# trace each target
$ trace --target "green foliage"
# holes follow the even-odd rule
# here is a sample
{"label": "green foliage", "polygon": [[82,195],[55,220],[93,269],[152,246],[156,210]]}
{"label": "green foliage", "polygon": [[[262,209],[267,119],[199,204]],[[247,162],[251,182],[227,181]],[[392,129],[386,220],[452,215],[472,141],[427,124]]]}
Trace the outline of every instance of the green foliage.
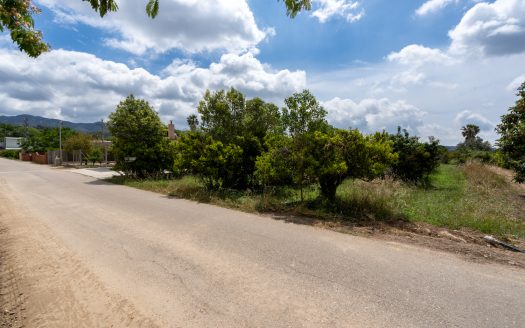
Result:
{"label": "green foliage", "polygon": [[[21,146],[23,150],[30,152],[45,152],[49,150],[55,150],[59,149],[60,145],[60,130],[57,126],[57,128],[50,128],[30,129],[29,134],[23,141]],[[73,136],[77,134],[77,132],[70,128],[61,128],[61,133],[62,141],[68,140]]]}
{"label": "green foliage", "polygon": [[99,148],[101,147],[95,147],[88,153],[86,161],[92,162],[93,167],[94,166],[96,162],[102,163],[103,159],[103,153],[102,149]]}
{"label": "green foliage", "polygon": [[109,12],[118,10],[118,6],[115,0],[83,0],[81,1],[88,2],[89,2],[92,8],[99,13],[102,18],[104,16]]}
{"label": "green foliage", "polygon": [[7,124],[0,123],[0,140],[3,141],[5,137],[24,137],[30,133],[31,132],[35,131],[36,129],[27,127],[27,130],[24,126]]}
{"label": "green foliage", "polygon": [[0,157],[12,159],[19,159],[19,155],[20,151],[18,150],[0,150]]}
{"label": "green foliage", "polygon": [[6,29],[10,31],[10,35],[13,42],[16,43],[20,50],[26,53],[31,57],[36,57],[48,50],[48,46],[42,39],[42,33],[34,28],[34,24],[33,15],[37,14],[41,11],[34,6],[30,0],[0,0],[0,33]]}
{"label": "green foliage", "polygon": [[307,133],[311,133],[315,131],[326,131],[328,128],[328,124],[325,118],[327,113],[325,109],[320,105],[314,96],[309,90],[305,90],[300,93],[296,93],[285,99],[286,106],[283,110],[282,119],[287,132],[293,138],[298,138]]}
{"label": "green foliage", "polygon": [[157,114],[145,100],[137,99],[131,94],[125,100],[121,101],[114,112],[109,115],[108,128],[113,138],[113,150],[116,161],[115,169],[122,170],[128,174],[140,177],[161,173],[166,169],[171,169],[173,165],[174,155],[174,151],[172,143],[165,137],[166,131]]}
{"label": "green foliage", "polygon": [[514,106],[509,108],[508,113],[501,117],[501,122],[497,127],[497,131],[501,136],[498,142],[499,147],[506,160],[508,161],[508,165],[515,171],[515,180],[520,183],[525,182],[525,81],[518,89],[517,97],[519,97]]}
{"label": "green foliage", "polygon": [[93,149],[92,140],[93,142],[92,136],[85,134],[79,134],[81,133],[70,136],[64,143],[64,151],[71,152],[80,150],[83,154],[87,155],[91,153]]}
{"label": "green foliage", "polygon": [[428,185],[430,175],[438,168],[440,161],[440,154],[439,141],[431,137],[428,142],[424,143],[420,142],[418,137],[414,136],[410,136],[406,130],[401,131],[399,127],[397,134],[390,136],[393,143],[393,151],[398,154],[398,160],[392,165],[392,173],[394,177],[407,182],[424,185]]}
{"label": "green foliage", "polygon": [[314,131],[302,134],[300,142],[304,142],[305,148],[294,148],[294,138],[286,136],[273,136],[267,140],[269,150],[258,158],[256,163],[257,173],[265,185],[278,186],[292,182],[301,189],[301,201],[304,201],[303,187],[312,183],[319,183],[321,196],[330,202],[334,203],[338,186],[347,178],[358,179],[372,179],[382,175],[385,171],[397,158],[391,147],[392,143],[386,134],[378,133],[371,136],[364,136],[357,130],[343,130],[329,129],[325,132],[321,131]]}
{"label": "green foliage", "polygon": [[[231,89],[228,91],[206,92],[203,99],[199,104],[198,111],[201,117],[200,130],[194,129],[178,141],[177,149],[181,153],[175,164],[176,170],[180,172],[191,171],[208,182],[204,183],[210,188],[243,189],[258,186],[258,182],[254,175],[256,158],[264,151],[264,140],[267,134],[277,132],[280,126],[279,112],[277,107],[258,98],[246,101],[244,95],[235,89]],[[188,117],[188,123],[196,123],[196,117]],[[211,165],[208,169],[202,166],[202,162]],[[212,158],[207,158],[208,154]],[[196,168],[192,166],[198,164]]]}
{"label": "green foliage", "polygon": [[287,15],[293,18],[301,11],[304,10],[310,10],[311,8],[311,0],[283,0],[285,3],[287,10]]}
{"label": "green foliage", "polygon": [[199,125],[199,121],[197,115],[193,114],[187,117],[187,123],[189,127],[192,132],[196,131]]}
{"label": "green foliage", "polygon": [[457,145],[457,151],[466,153],[463,155],[468,156],[468,152],[477,151],[483,151],[487,152],[491,151],[491,146],[489,142],[485,141],[480,137],[478,135],[481,129],[477,125],[471,124],[462,127],[462,134],[465,139],[464,142]]}
{"label": "green foliage", "polygon": [[290,164],[289,159],[291,155],[291,143],[292,139],[288,136],[281,134],[269,134],[265,139],[264,146],[268,150],[257,157],[255,165],[256,171],[255,173],[256,177],[266,189],[269,186],[280,186],[291,185],[293,184],[292,171],[292,167]]}
{"label": "green foliage", "polygon": [[242,149],[238,146],[234,144],[224,144],[220,141],[213,140],[211,136],[198,132],[189,132],[181,136],[176,145],[176,155],[174,165],[174,171],[180,175],[189,173],[200,178],[207,189],[213,189],[228,188],[236,185],[237,173],[238,168],[242,163]]}

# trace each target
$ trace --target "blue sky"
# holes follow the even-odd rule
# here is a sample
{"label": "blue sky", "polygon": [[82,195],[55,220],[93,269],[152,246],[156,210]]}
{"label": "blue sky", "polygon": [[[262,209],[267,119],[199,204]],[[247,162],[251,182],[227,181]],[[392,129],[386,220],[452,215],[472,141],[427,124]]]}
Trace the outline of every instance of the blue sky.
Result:
{"label": "blue sky", "polygon": [[83,122],[95,121],[107,116],[129,92],[150,101],[164,121],[172,120],[183,129],[186,116],[196,112],[196,105],[205,90],[236,87],[251,97],[258,96],[281,105],[286,96],[306,88],[311,89],[327,110],[329,122],[340,127],[356,127],[366,132],[385,129],[393,132],[399,124],[421,137],[436,136],[445,144],[455,144],[461,140],[460,127],[468,123],[480,124],[483,137],[493,142],[497,137],[493,130],[500,117],[515,100],[515,89],[525,78],[525,0],[476,1],[472,0],[422,0],[400,1],[372,0],[313,0],[313,11],[300,13],[294,20],[286,17],[283,3],[276,0],[161,0],[161,12],[155,20],[148,19],[144,12],[145,1],[120,1],[120,10],[101,19],[82,1],[35,0],[42,11],[35,21],[53,49],[35,60],[15,49],[5,33],[0,36],[0,104],[0,114],[11,115],[26,113]]}

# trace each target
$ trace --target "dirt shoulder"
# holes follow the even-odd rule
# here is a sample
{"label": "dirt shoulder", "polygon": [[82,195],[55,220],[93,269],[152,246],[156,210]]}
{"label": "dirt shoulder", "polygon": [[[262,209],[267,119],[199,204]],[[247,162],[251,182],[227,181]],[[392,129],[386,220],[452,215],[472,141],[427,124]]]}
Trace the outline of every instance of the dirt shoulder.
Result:
{"label": "dirt shoulder", "polygon": [[0,182],[0,327],[149,327],[156,327],[154,323],[140,314],[131,303],[110,292],[100,282],[81,262],[76,256],[62,245],[45,226],[32,219],[31,215],[11,199],[5,185]]}

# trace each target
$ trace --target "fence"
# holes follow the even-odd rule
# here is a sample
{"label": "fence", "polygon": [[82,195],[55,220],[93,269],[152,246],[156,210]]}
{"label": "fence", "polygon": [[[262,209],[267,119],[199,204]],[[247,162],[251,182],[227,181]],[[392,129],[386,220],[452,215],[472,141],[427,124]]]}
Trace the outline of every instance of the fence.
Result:
{"label": "fence", "polygon": [[[76,166],[87,165],[90,158],[84,154],[79,150],[69,152],[62,150],[62,164]],[[56,159],[58,159],[61,157],[60,150],[47,151],[47,160],[49,164],[54,164]],[[108,150],[107,153],[103,153],[101,161],[96,160],[100,165],[107,164],[111,163],[115,161],[113,154]]]}

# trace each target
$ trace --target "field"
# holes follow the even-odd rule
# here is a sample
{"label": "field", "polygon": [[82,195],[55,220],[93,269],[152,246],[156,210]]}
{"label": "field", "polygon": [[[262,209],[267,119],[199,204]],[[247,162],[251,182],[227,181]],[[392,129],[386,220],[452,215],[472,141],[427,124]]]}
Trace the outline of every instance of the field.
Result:
{"label": "field", "polygon": [[268,190],[262,193],[231,191],[232,190],[210,191],[205,190],[198,180],[193,177],[171,180],[131,180],[118,177],[111,180],[112,182],[168,195],[174,197],[189,199],[250,212],[281,214],[314,218],[329,222],[343,223],[347,226],[366,226],[378,224],[396,224],[401,222],[425,223],[451,229],[468,229],[505,238],[517,238],[525,241],[525,199],[522,191],[506,177],[495,172],[493,168],[476,163],[472,163],[461,166],[442,165],[432,177],[431,187],[425,188],[403,184],[389,179],[369,181],[347,180],[338,189],[336,205],[329,205],[319,199],[318,190],[313,186],[305,191],[305,202],[300,202],[299,191],[291,188]]}

